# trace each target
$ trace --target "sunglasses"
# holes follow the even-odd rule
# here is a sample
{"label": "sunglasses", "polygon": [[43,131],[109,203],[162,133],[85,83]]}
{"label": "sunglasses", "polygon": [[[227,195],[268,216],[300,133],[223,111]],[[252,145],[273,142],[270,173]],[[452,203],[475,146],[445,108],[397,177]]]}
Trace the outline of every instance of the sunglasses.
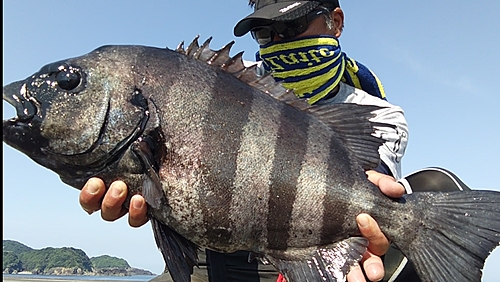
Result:
{"label": "sunglasses", "polygon": [[297,19],[288,21],[279,21],[274,23],[270,25],[263,26],[259,26],[254,28],[250,31],[252,36],[257,42],[260,45],[264,45],[272,41],[276,35],[283,39],[290,39],[295,37],[306,31],[308,27],[310,22],[319,16],[330,12],[327,8],[320,9],[314,10],[306,15]]}

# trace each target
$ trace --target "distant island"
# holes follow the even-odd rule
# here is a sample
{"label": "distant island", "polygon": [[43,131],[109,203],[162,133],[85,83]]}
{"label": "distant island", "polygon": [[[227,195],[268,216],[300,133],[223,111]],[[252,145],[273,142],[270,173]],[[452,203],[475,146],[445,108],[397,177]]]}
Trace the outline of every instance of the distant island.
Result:
{"label": "distant island", "polygon": [[19,242],[11,240],[3,240],[3,274],[24,274],[47,275],[77,275],[100,276],[121,276],[144,275],[156,275],[150,271],[131,267],[125,259],[105,255],[89,258],[83,250],[69,247],[55,248],[49,247],[41,249],[33,249]]}

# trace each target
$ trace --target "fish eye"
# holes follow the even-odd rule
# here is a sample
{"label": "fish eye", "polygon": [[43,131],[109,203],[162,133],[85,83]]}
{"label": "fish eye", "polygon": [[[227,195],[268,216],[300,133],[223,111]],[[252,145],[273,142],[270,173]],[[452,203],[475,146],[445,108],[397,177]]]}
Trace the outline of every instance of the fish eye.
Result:
{"label": "fish eye", "polygon": [[64,89],[65,90],[71,90],[75,89],[78,85],[80,85],[81,80],[81,76],[78,72],[71,69],[69,70],[66,69],[61,71],[56,75],[56,80],[60,88]]}

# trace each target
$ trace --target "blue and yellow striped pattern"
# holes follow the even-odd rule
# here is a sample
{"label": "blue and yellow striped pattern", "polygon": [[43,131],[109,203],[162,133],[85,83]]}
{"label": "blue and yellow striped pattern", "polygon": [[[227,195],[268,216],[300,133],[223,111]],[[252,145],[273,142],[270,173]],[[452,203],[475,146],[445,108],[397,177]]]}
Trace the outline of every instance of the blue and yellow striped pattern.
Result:
{"label": "blue and yellow striped pattern", "polygon": [[344,56],[346,64],[346,70],[342,78],[342,82],[343,82],[368,93],[373,96],[386,100],[386,95],[382,84],[378,77],[372,71],[362,64],[352,59],[347,57],[344,52]]}
{"label": "blue and yellow striped pattern", "polygon": [[263,60],[266,69],[273,71],[273,77],[285,87],[293,90],[298,97],[307,99],[309,104],[313,104],[325,97],[342,81],[355,87],[364,90],[372,95],[385,99],[385,93],[379,79],[367,68],[363,65],[349,58],[342,52],[337,38],[329,36],[314,36],[286,41],[272,42],[260,48],[259,55]]}

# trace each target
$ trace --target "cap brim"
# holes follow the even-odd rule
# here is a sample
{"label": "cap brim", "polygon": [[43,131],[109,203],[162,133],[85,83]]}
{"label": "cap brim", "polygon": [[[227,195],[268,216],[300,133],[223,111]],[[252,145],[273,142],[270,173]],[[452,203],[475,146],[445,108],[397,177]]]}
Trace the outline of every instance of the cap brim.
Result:
{"label": "cap brim", "polygon": [[[249,15],[237,23],[234,28],[234,35],[238,37],[246,34],[255,27],[269,24],[273,21],[280,20],[291,20],[299,17],[305,15],[308,11],[304,8],[309,6],[315,1],[287,1],[268,5],[260,9]],[[292,15],[288,17],[286,15]]]}

